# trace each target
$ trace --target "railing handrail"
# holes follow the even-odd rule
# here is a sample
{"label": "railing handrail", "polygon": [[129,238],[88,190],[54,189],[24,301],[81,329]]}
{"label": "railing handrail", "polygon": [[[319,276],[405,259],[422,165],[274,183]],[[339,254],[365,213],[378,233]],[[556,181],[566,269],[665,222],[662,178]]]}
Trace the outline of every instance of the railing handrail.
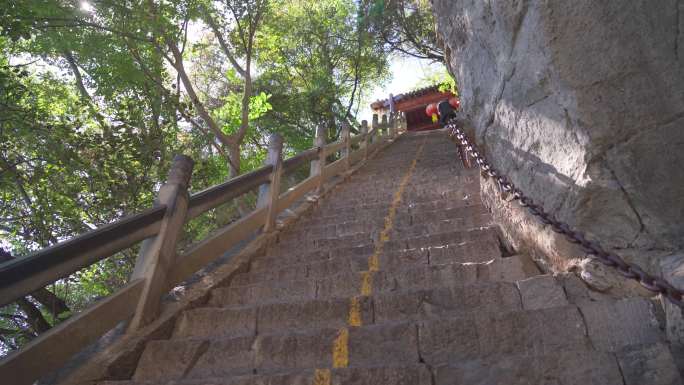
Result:
{"label": "railing handrail", "polygon": [[[35,252],[27,256],[16,258],[0,264],[0,306],[3,306],[69,274],[92,264],[132,245],[158,233],[160,225],[167,207],[162,205],[147,209],[142,212],[122,218],[113,222],[65,241]],[[50,275],[44,273],[60,265],[65,265],[63,269],[54,270]],[[17,287],[21,282],[21,288]]]}
{"label": "railing handrail", "polygon": [[257,187],[267,181],[273,169],[272,165],[266,165],[248,173],[242,174],[218,185],[213,186],[192,195],[190,197],[186,222],[200,215],[209,210],[219,206]]}

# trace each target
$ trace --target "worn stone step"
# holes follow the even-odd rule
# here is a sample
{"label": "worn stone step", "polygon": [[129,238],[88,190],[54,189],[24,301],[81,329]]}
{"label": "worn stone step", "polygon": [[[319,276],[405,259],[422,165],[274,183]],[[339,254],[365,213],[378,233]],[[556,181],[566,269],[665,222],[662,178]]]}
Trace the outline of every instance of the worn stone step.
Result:
{"label": "worn stone step", "polygon": [[462,231],[453,231],[437,233],[412,237],[408,237],[400,239],[390,239],[384,246],[384,250],[395,250],[414,249],[426,247],[433,247],[453,244],[474,242],[483,240],[492,241],[492,234],[496,233],[495,228],[483,227],[477,229],[473,229]]}
{"label": "worn stone step", "polygon": [[[464,168],[459,158],[455,156],[450,155],[433,160],[425,158],[421,158],[417,161],[415,170],[418,171],[415,175],[425,175],[426,177],[434,173],[444,174],[447,172],[453,172],[455,176],[479,176],[479,171],[475,168]],[[401,174],[402,171],[406,171],[412,162],[412,158],[409,162],[404,162],[400,164],[394,164],[395,160],[390,160],[379,162],[374,161],[353,175],[350,180],[354,182],[365,182],[370,180],[372,176]]]}
{"label": "worn stone step", "polygon": [[[408,212],[410,207],[419,212],[421,208],[420,204],[429,203],[433,205],[438,205],[439,209],[465,206],[465,201],[471,205],[482,203],[472,199],[478,196],[478,189],[472,189],[472,191],[459,190],[448,196],[431,196],[427,194],[423,196],[408,197],[403,194],[401,200],[398,204],[391,206],[393,196],[386,199],[380,202],[370,202],[364,199],[339,201],[333,205],[323,206],[315,211],[316,215],[325,218],[333,220],[341,215],[356,217],[360,216],[367,217],[386,216],[390,207],[394,207],[397,212]],[[435,209],[428,209],[431,211]]]}
{"label": "worn stone step", "polygon": [[[402,190],[402,200],[428,200],[449,199],[455,196],[461,196],[465,193],[472,194],[479,192],[479,187],[477,183],[464,183],[458,180],[446,180],[442,182],[429,183],[428,181],[421,181],[414,183],[410,183]],[[390,202],[399,188],[399,183],[397,182],[396,186],[391,186],[387,188],[381,188],[377,187],[370,189],[355,189],[344,192],[336,192],[328,199],[322,203],[321,207],[325,208],[328,207],[333,208],[344,206],[388,203]]]}
{"label": "worn stone step", "polygon": [[359,368],[348,368],[322,369],[316,370],[312,369],[294,370],[284,374],[248,375],[224,378],[186,379],[170,382],[164,380],[148,381],[110,381],[100,382],[99,385],[319,385],[323,383],[333,385],[360,385],[381,384],[404,385],[431,385],[431,372],[425,365],[417,364],[415,365],[367,367]]}
{"label": "worn stone step", "polygon": [[[473,171],[445,166],[435,166],[424,168],[418,167],[414,168],[408,180],[406,188],[413,190],[428,190],[430,186],[420,183],[425,181],[435,182],[437,186],[444,188],[444,186],[457,186],[475,184],[479,184],[479,175],[471,172]],[[335,193],[339,193],[343,196],[349,192],[356,191],[361,189],[381,192],[385,190],[395,191],[403,177],[407,175],[409,167],[405,167],[397,172],[390,172],[386,170],[380,170],[376,173],[362,174],[356,174],[350,179],[350,183],[341,185],[335,189]]]}
{"label": "worn stone step", "polygon": [[[481,227],[472,229],[443,231],[420,235],[390,238],[384,245],[384,250],[393,250],[412,249],[425,247],[445,245],[464,242],[471,242],[479,239],[483,239],[494,230],[488,227]],[[310,242],[303,243],[298,239],[283,239],[277,244],[278,250],[277,255],[284,255],[288,253],[299,252],[303,249],[328,250],[336,249],[346,247],[353,247],[371,245],[376,243],[375,237],[379,235],[379,231],[375,233],[358,233],[353,235],[330,238],[315,239]]]}
{"label": "worn stone step", "polygon": [[595,385],[624,385],[623,378],[616,360],[612,354],[586,349],[572,350],[560,349],[552,354],[520,355],[509,355],[487,359],[454,361],[445,365],[440,365],[434,368],[434,385],[466,384],[471,385],[530,385],[534,384]]}
{"label": "worn stone step", "polygon": [[285,372],[298,369],[328,368],[333,366],[333,346],[337,340],[347,365],[353,368],[390,365],[415,365],[422,361],[433,367],[458,362],[515,355],[539,356],[556,354],[562,350],[591,350],[580,312],[575,306],[561,308],[502,312],[497,314],[475,312],[453,317],[414,322],[406,322],[356,327],[323,329],[306,332],[289,332],[285,334],[260,334],[254,337],[161,340],[148,342],[133,377],[135,381],[227,377],[252,374]]}
{"label": "worn stone step", "polygon": [[[467,198],[445,202],[436,202],[412,203],[397,207],[395,219],[395,223],[401,225],[410,225],[419,223],[462,218],[468,218],[472,216],[490,214],[479,200],[475,201],[472,196]],[[386,210],[378,210],[373,213],[362,211],[357,213],[342,211],[330,214],[323,213],[298,221],[291,231],[334,225],[340,225],[351,222],[370,222],[383,224],[389,210],[389,206]]]}
{"label": "worn stone step", "polygon": [[581,314],[575,305],[559,308],[493,313],[468,313],[461,316],[419,322],[420,354],[425,363],[434,366],[480,358],[495,357],[510,355],[522,355],[535,356],[552,355],[562,350],[583,350],[592,347],[586,335],[587,331]]}
{"label": "worn stone step", "polygon": [[347,352],[345,363],[350,367],[360,368],[392,364],[394,366],[419,364],[417,327],[413,322],[339,329],[322,329],[304,333],[272,334],[261,334],[255,337],[196,339],[161,340],[148,342],[133,376],[134,381],[167,381],[180,379],[221,378],[244,375],[285,372],[300,369],[329,368],[333,367],[333,358],[332,347],[335,340],[342,338]]}
{"label": "worn stone step", "polygon": [[[383,252],[391,256],[401,256],[401,252],[414,253],[419,249],[435,250],[432,254],[436,260],[443,259],[442,264],[459,257],[470,258],[459,262],[473,262],[489,260],[488,256],[501,254],[493,251],[498,250],[498,235],[496,229],[485,227],[462,232],[437,233],[415,237],[408,237],[400,239],[391,239],[383,245]],[[279,244],[267,250],[264,256],[257,257],[251,263],[252,270],[260,271],[271,268],[295,264],[308,264],[334,258],[351,258],[354,264],[358,257],[366,258],[376,252],[377,245],[375,241],[360,245],[353,245],[343,242],[341,246],[328,248],[320,247],[312,251],[303,251],[295,245],[287,246]],[[421,244],[417,248],[407,244]]]}
{"label": "worn stone step", "polygon": [[[294,261],[277,257],[262,257],[254,260],[249,271],[238,274],[231,280],[231,285],[246,285],[266,281],[277,281],[300,280],[310,278],[323,278],[344,272],[349,273],[369,270],[370,257],[373,253],[374,248],[368,247],[354,255],[345,255],[339,256],[333,251],[326,257],[316,258],[309,262],[304,261],[298,256]],[[484,239],[480,240],[415,249],[384,251],[378,255],[378,266],[385,271],[396,271],[420,265],[439,265],[459,263],[472,263],[485,262],[500,258],[501,254],[494,231],[486,232]],[[487,235],[493,241],[486,241]]]}
{"label": "worn stone step", "polygon": [[482,263],[456,264],[418,266],[394,272],[380,271],[375,272],[343,273],[319,279],[308,279],[292,281],[266,281],[251,285],[223,287],[214,289],[211,294],[210,305],[215,306],[234,306],[333,298],[347,298],[363,294],[363,286],[370,287],[370,293],[378,293],[417,289],[426,289],[444,287],[459,287],[480,281],[487,282],[496,281],[513,282],[527,278],[529,274],[519,256]]}
{"label": "worn stone step", "polygon": [[504,282],[485,282],[465,286],[375,294],[369,297],[338,298],[277,303],[249,306],[225,307],[205,307],[185,311],[176,322],[173,338],[199,338],[253,336],[259,333],[282,333],[288,330],[304,330],[345,327],[349,324],[350,316],[354,308],[360,325],[366,325],[458,315],[469,311],[486,312],[496,312],[518,310],[522,308],[519,292],[515,284]]}
{"label": "worn stone step", "polygon": [[[385,221],[362,221],[346,222],[342,224],[317,227],[310,227],[294,229],[281,235],[279,244],[283,246],[294,245],[316,248],[321,240],[330,239],[337,239],[341,242],[356,243],[360,240],[377,240],[379,233],[385,228]],[[493,221],[488,213],[484,213],[456,218],[421,222],[415,223],[409,214],[395,220],[389,234],[391,239],[400,239],[427,235],[437,233],[443,233],[456,230],[465,231],[491,226]]]}
{"label": "worn stone step", "polygon": [[[312,225],[305,223],[299,223],[279,235],[281,240],[292,238],[319,238],[341,236],[362,232],[369,232],[385,228],[385,217],[364,218],[366,217],[343,221],[316,225]],[[467,207],[460,207],[454,213],[463,212],[448,219],[440,219],[433,221],[415,221],[411,213],[404,209],[397,210],[393,223],[393,230],[396,232],[408,231],[410,227],[428,227],[441,226],[449,222],[456,223],[462,222],[464,226],[481,227],[485,224],[491,223],[491,217],[484,207],[475,208]],[[473,226],[468,224],[473,222]]]}

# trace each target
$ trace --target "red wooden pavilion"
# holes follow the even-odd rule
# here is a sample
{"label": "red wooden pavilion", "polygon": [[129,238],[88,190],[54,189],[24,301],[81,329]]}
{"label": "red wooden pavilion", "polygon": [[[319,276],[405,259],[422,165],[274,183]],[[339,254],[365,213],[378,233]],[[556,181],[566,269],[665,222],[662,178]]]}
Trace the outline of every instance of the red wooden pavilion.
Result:
{"label": "red wooden pavilion", "polygon": [[373,112],[379,115],[390,113],[404,113],[408,131],[421,131],[439,128],[438,123],[433,123],[432,118],[426,115],[425,110],[428,104],[442,101],[454,96],[451,92],[443,92],[439,91],[439,85],[435,85],[395,96],[391,94],[388,99],[375,101],[371,105]]}

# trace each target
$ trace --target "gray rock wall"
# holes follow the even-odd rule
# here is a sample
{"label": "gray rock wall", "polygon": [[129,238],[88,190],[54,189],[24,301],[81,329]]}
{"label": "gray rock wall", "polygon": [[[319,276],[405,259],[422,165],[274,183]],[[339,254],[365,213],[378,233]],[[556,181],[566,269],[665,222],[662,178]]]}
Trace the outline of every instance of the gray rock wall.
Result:
{"label": "gray rock wall", "polygon": [[624,254],[653,271],[657,263],[655,256],[665,255],[684,248],[684,0],[664,0],[656,2],[645,0],[604,1],[586,0],[432,0],[439,33],[445,43],[450,70],[458,81],[464,117],[494,165],[545,208],[577,228],[600,240],[605,246],[623,250]]}

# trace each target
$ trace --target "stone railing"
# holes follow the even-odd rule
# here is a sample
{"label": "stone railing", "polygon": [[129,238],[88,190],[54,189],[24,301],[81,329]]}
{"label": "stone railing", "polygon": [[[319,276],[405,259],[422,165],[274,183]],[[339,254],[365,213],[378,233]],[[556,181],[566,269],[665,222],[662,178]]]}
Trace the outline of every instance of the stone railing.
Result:
{"label": "stone railing", "polygon": [[[177,156],[174,160],[166,182],[159,190],[154,207],[24,257],[0,264],[0,306],[4,306],[75,272],[136,244],[142,242],[135,268],[127,285],[38,337],[21,349],[11,353],[0,361],[0,378],[11,379],[13,385],[31,384],[46,374],[60,368],[74,355],[123,321],[128,321],[127,332],[131,333],[154,321],[159,314],[162,297],[173,288],[241,242],[260,231],[265,234],[274,231],[277,215],[310,192],[320,193],[326,181],[349,170],[354,165],[359,165],[391,138],[396,136],[401,119],[383,118],[381,123],[375,114],[370,132],[366,121],[362,122],[359,135],[351,136],[348,124],[342,128],[340,140],[326,145],[324,129],[318,129],[314,147],[288,159],[282,160],[283,139],[278,133],[271,135],[267,158],[263,167],[192,195],[188,191],[194,161],[186,156]],[[177,253],[177,242],[185,224],[190,220],[257,188],[259,189],[256,209],[240,219],[220,229],[181,254]],[[280,180],[291,172],[310,161],[310,176],[297,185],[280,194]],[[328,165],[328,158],[337,152],[340,157]]]}

